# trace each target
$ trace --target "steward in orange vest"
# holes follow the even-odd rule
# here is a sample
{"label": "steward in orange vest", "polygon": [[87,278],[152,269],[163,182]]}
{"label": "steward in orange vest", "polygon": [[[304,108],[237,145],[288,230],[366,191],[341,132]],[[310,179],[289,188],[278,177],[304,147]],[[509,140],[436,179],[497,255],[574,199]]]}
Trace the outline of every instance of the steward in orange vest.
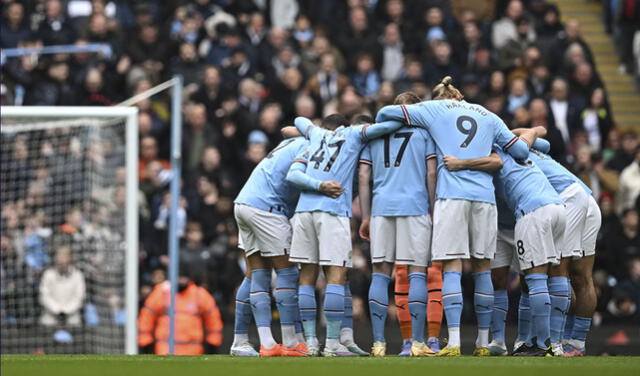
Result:
{"label": "steward in orange vest", "polygon": [[[176,295],[175,334],[175,344],[174,351],[175,355],[200,355],[204,353],[204,341],[213,346],[220,346],[222,342],[222,334],[223,324],[220,312],[213,297],[203,288],[198,286],[187,277],[180,276],[178,284],[178,291]],[[138,323],[138,343],[140,347],[145,348],[155,343],[155,354],[164,355],[169,354],[169,328],[170,284],[168,280],[156,285],[147,298],[139,314]]]}

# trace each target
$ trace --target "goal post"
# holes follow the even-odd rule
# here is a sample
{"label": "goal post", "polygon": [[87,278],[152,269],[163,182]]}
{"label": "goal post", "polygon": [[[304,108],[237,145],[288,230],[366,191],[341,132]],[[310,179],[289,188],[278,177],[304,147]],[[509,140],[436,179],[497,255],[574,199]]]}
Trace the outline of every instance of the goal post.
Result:
{"label": "goal post", "polygon": [[[14,148],[16,136],[24,134],[23,139],[38,138],[33,147],[40,148],[51,137],[59,137],[61,144],[70,142],[63,137],[75,137],[74,141],[81,140],[87,142],[80,147],[87,151],[79,156],[88,160],[92,158],[90,148],[101,143],[94,140],[106,135],[114,138],[108,144],[122,153],[116,159],[124,165],[106,164],[93,165],[93,161],[81,160],[78,165],[84,170],[77,177],[96,181],[71,183],[86,186],[94,184],[106,186],[105,179],[114,179],[116,175],[115,168],[124,169],[124,207],[121,214],[124,218],[124,223],[115,223],[111,226],[119,226],[124,238],[123,252],[124,276],[116,281],[109,280],[107,286],[123,285],[116,290],[123,290],[124,300],[121,321],[124,320],[124,341],[117,340],[118,346],[98,346],[96,352],[117,352],[129,354],[137,354],[138,271],[138,134],[137,119],[138,109],[134,107],[56,107],[39,106],[27,107],[1,106],[0,111],[2,141],[3,185],[2,196],[20,195],[24,187],[16,184],[15,192],[10,192],[5,183],[9,176],[18,176],[21,171],[10,171],[11,168],[20,169],[20,164],[14,164],[9,150]],[[115,333],[106,329],[101,332],[106,342]],[[106,202],[109,199],[98,197],[100,205],[115,204]],[[101,252],[106,253],[113,250],[113,245],[107,245]],[[3,240],[5,236],[5,221],[3,217],[2,226]],[[110,271],[98,270],[97,273],[103,276]],[[88,193],[85,187],[74,194]],[[50,197],[46,197],[41,206],[46,206]],[[2,342],[7,340],[3,329]],[[3,209],[7,199],[2,199]],[[38,350],[24,348],[29,352]],[[41,154],[39,149],[32,154]],[[81,199],[82,202],[87,201],[86,197]],[[35,161],[43,165],[44,161]],[[102,208],[97,207],[96,214]],[[49,255],[52,261],[54,255]]]}

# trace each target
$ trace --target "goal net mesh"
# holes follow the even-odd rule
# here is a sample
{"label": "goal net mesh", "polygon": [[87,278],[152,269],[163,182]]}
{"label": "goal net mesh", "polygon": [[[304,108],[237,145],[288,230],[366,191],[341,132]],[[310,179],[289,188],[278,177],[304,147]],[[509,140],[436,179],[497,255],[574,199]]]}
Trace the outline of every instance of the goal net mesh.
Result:
{"label": "goal net mesh", "polygon": [[125,349],[125,201],[125,118],[80,118],[12,117],[1,116],[1,244],[0,349],[2,353],[123,353]]}

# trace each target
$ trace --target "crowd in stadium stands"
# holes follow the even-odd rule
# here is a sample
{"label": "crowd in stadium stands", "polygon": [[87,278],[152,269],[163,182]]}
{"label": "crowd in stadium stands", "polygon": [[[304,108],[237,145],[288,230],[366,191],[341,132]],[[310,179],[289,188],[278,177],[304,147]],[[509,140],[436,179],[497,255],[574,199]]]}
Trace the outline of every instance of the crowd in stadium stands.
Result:
{"label": "crowd in stadium stands", "polygon": [[[317,119],[337,111],[349,117],[363,113],[373,114],[401,92],[409,90],[428,100],[431,89],[444,75],[451,75],[469,102],[479,103],[501,116],[510,127],[545,126],[552,146],[551,155],[574,171],[591,188],[602,209],[603,223],[598,243],[595,279],[599,297],[596,323],[640,319],[640,236],[639,232],[640,152],[638,133],[617,128],[589,46],[582,40],[578,20],[562,19],[557,6],[548,1],[402,0],[270,0],[143,0],[41,0],[21,1],[3,0],[0,36],[1,48],[98,43],[110,45],[111,55],[91,53],[13,57],[2,66],[2,105],[113,105],[178,74],[184,77],[183,187],[178,216],[182,263],[193,279],[214,295],[226,324],[232,323],[235,290],[243,278],[244,260],[237,246],[237,232],[233,217],[233,200],[256,164],[281,140],[280,128],[299,116]],[[167,253],[170,112],[167,92],[136,103],[139,110],[140,256],[141,298],[146,297],[156,284],[166,279]],[[637,74],[638,36],[634,50],[630,38],[638,29],[639,2],[604,0],[607,24],[619,37],[624,65]],[[30,215],[3,199],[2,229],[14,228],[34,232],[67,232],[70,237],[87,234],[91,230],[80,228],[82,212],[68,212],[66,225],[47,228],[47,219]],[[363,300],[369,285],[368,246],[354,232],[353,268],[348,274],[354,294],[354,316],[362,321],[365,317]],[[32,275],[26,281],[50,278],[69,261],[66,249],[46,250],[30,261]],[[74,321],[77,312],[69,307],[56,310],[58,298],[70,304],[73,299],[55,294],[53,286],[41,290],[42,324],[61,316]],[[16,239],[2,232],[3,300],[20,265],[10,262]],[[30,164],[31,154],[15,145],[14,161],[25,165],[17,172],[24,181],[38,180],[39,168]],[[25,200],[42,200],[38,185],[33,185]],[[121,309],[121,297],[114,296],[114,313]],[[356,207],[353,224],[359,221]],[[122,196],[121,185],[114,190]]]}

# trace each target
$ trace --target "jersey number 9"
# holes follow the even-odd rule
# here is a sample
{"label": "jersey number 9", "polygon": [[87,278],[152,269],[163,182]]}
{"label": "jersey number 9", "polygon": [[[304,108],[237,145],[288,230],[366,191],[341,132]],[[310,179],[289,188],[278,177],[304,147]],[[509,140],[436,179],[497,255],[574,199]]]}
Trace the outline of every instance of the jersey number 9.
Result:
{"label": "jersey number 9", "polygon": [[[458,118],[456,122],[457,129],[463,134],[468,136],[460,145],[461,148],[465,148],[469,146],[476,134],[477,128],[477,123],[475,119],[469,116],[463,115]],[[468,129],[463,126],[464,122],[467,122],[471,125]]]}

